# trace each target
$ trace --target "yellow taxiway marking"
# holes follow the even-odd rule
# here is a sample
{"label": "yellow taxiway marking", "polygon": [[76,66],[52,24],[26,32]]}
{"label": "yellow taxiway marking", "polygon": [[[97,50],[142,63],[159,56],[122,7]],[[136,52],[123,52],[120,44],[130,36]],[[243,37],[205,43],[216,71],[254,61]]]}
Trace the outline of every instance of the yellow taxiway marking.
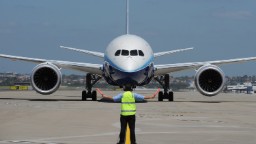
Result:
{"label": "yellow taxiway marking", "polygon": [[126,137],[125,144],[131,144],[130,139],[130,132],[129,125],[127,123],[126,133]]}

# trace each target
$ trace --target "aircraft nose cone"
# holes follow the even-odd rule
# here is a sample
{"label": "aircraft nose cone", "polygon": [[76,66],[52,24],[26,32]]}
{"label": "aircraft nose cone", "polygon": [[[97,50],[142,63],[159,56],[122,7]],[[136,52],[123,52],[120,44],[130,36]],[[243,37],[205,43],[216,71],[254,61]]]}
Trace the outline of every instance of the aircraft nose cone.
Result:
{"label": "aircraft nose cone", "polygon": [[137,60],[135,60],[131,57],[127,57],[127,58],[124,62],[125,64],[123,68],[125,70],[129,72],[136,71],[134,70],[138,69],[138,63],[135,61]]}

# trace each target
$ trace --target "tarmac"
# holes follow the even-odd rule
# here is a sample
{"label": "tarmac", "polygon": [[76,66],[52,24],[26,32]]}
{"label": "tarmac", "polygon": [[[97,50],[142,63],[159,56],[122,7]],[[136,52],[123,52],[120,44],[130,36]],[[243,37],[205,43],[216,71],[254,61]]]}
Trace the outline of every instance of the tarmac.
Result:
{"label": "tarmac", "polygon": [[[103,100],[98,96],[98,101],[80,101],[81,97],[81,91],[59,91],[49,96],[40,95],[32,91],[0,91],[0,144],[96,144],[115,144],[118,140],[118,136],[120,128],[119,118],[120,116],[120,103],[114,103],[110,101]],[[174,102],[167,102],[169,101],[158,102],[157,98],[140,103],[137,103],[136,126],[136,136],[138,144],[256,144],[256,94],[250,94],[222,93],[214,97],[205,97],[197,92],[175,92]],[[145,95],[151,95],[155,91],[146,90],[135,92]],[[121,92],[119,91],[104,91],[105,94],[113,96]]]}

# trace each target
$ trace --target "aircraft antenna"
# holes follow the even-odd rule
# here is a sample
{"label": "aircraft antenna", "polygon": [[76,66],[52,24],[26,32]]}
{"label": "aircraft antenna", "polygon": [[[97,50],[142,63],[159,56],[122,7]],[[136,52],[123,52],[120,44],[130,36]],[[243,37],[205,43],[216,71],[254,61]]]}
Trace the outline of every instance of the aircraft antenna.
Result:
{"label": "aircraft antenna", "polygon": [[126,0],[126,34],[129,34],[129,0]]}

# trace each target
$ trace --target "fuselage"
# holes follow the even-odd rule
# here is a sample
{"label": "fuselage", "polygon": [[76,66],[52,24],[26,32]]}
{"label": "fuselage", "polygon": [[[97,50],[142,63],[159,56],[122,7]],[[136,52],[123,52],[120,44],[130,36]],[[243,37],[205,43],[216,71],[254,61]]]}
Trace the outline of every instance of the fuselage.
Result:
{"label": "fuselage", "polygon": [[103,76],[109,84],[114,85],[122,86],[128,84],[135,86],[148,84],[152,78],[154,74],[154,57],[153,52],[149,44],[142,38],[135,35],[131,35],[127,34],[128,35],[123,35],[118,37],[111,41],[106,49],[104,57]]}

